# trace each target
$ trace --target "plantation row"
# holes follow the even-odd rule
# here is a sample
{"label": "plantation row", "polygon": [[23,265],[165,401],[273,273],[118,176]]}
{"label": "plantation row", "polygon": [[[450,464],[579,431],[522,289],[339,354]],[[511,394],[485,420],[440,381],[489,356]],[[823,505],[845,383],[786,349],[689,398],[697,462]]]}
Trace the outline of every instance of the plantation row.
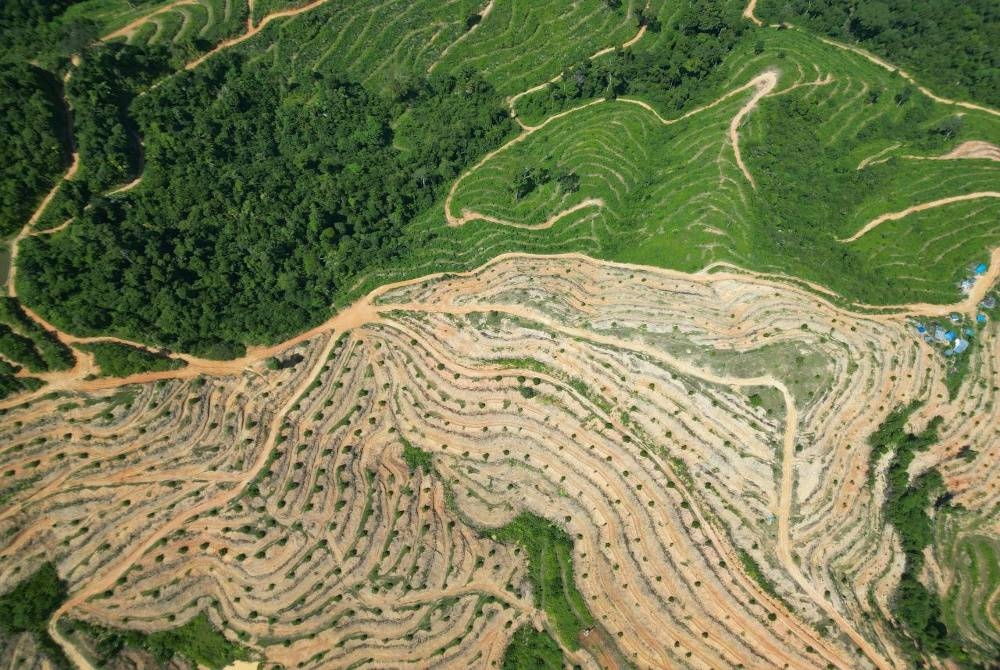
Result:
{"label": "plantation row", "polygon": [[[960,497],[940,515],[941,551],[976,552],[976,561],[941,559],[942,570],[966,571],[941,589],[940,621],[968,658],[980,658],[992,633],[987,612],[959,624],[972,602],[960,586],[968,571],[987,571],[991,531],[956,505],[996,505],[991,424],[959,422],[981,397],[975,376],[967,381],[954,405],[943,404],[944,359],[917,338],[901,316],[858,316],[773,281],[720,273],[690,276],[620,267],[571,256],[505,258],[468,275],[446,275],[391,290],[377,298],[375,320],[347,334],[321,335],[231,377],[140,385],[95,395],[56,394],[8,411],[0,468],[7,505],[0,519],[4,591],[30,575],[41,553],[55,561],[71,595],[58,627],[65,644],[89,654],[87,639],[108,638],[107,659],[147,645],[144,635],[185,626],[202,614],[248,655],[300,668],[335,665],[490,666],[525,658],[590,667],[606,652],[639,666],[694,665],[824,667],[828,663],[865,667],[907,658],[909,648],[878,603],[894,603],[903,556],[894,547],[897,517],[884,515],[888,451],[863,446],[894,408],[918,400],[927,404],[912,420],[916,426],[941,413],[938,440],[917,461],[971,448],[942,468],[943,479]],[[980,527],[982,542],[955,541],[954,527]],[[983,348],[995,347],[994,330],[985,330]]]}

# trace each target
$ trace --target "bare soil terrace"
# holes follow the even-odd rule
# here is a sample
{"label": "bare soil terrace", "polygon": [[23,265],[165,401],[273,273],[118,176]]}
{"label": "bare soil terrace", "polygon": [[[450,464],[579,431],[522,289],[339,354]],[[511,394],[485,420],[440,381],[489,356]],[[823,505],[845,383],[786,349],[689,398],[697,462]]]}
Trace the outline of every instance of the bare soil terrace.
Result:
{"label": "bare soil terrace", "polygon": [[[535,606],[523,555],[481,533],[527,510],[554,520],[574,538],[575,583],[618,654],[637,667],[900,667],[893,636],[870,608],[885,598],[898,570],[893,531],[880,519],[878,489],[868,489],[867,449],[856,448],[893,408],[919,398],[955,428],[974,395],[967,388],[953,404],[943,402],[944,359],[913,334],[904,315],[857,315],[777,280],[726,272],[689,275],[565,256],[507,255],[471,273],[437,275],[382,288],[332,321],[287,343],[226,364],[190,360],[189,368],[123,380],[86,380],[69,374],[46,395],[6,404],[1,468],[26,483],[0,515],[1,559],[6,589],[43,556],[56,558],[72,592],[50,629],[82,668],[90,662],[58,629],[64,616],[123,627],[160,628],[168,615],[180,623],[202,609],[273,663],[311,667],[371,665],[462,667],[498,664],[512,632],[523,623],[555,630],[547,612]],[[958,491],[989,496],[991,438],[986,424],[962,433],[981,434],[982,455],[947,475]],[[431,454],[432,472],[411,471],[401,457],[404,443]],[[584,668],[603,666],[585,647],[565,651]],[[768,411],[750,399],[770,388],[780,404]],[[770,588],[743,570],[743,555],[752,557]],[[298,362],[273,372],[262,364],[267,355]],[[983,355],[997,348],[993,326],[983,333]],[[820,377],[818,395],[801,390],[811,377]],[[924,467],[944,457],[933,452]]]}

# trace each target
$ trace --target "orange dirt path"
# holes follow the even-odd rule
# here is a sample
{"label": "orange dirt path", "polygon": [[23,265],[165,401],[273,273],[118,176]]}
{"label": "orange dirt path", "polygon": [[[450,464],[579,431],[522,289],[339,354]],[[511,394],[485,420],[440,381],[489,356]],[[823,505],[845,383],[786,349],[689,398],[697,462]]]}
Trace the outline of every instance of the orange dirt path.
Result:
{"label": "orange dirt path", "polygon": [[996,161],[1000,162],[1000,147],[985,141],[974,140],[964,142],[948,153],[938,156],[924,156],[906,155],[902,158],[918,160],[945,160],[968,159],[979,159]]}
{"label": "orange dirt path", "polygon": [[10,249],[9,269],[6,281],[6,288],[9,296],[16,297],[15,279],[16,271],[16,259],[18,254],[20,241],[31,234],[32,229],[61,187],[64,181],[72,179],[78,171],[80,163],[78,153],[74,152],[72,156],[72,163],[66,172],[43,199],[31,216],[26,224],[18,234],[11,242]]}
{"label": "orange dirt path", "polygon": [[730,122],[729,131],[729,137],[734,151],[736,163],[752,187],[756,189],[756,183],[751,173],[743,161],[739,146],[739,128],[743,120],[757,105],[761,99],[769,94],[776,87],[778,80],[778,75],[776,71],[770,70],[757,77],[756,91],[749,101],[740,109]]}
{"label": "orange dirt path", "polygon": [[170,11],[179,6],[199,4],[196,0],[174,0],[174,1],[147,14],[114,31],[103,36],[100,40],[105,41],[123,37],[128,38],[142,25],[154,17]]}
{"label": "orange dirt path", "polygon": [[996,116],[1000,116],[1000,111],[985,106],[963,101],[959,101],[936,95],[926,87],[919,84],[909,73],[881,58],[861,48],[845,44],[824,37],[816,36],[820,41],[840,49],[852,52],[889,71],[896,73],[915,87],[923,94],[937,102],[983,112]]}
{"label": "orange dirt path", "polygon": [[984,198],[1000,198],[1000,192],[992,191],[984,191],[947,197],[909,207],[901,211],[884,214],[872,220],[851,236],[847,238],[838,238],[838,242],[847,243],[855,241],[886,221],[893,221],[901,219],[911,214],[942,206],[959,202]]}
{"label": "orange dirt path", "polygon": [[315,0],[314,2],[295,8],[275,12],[266,16],[257,24],[252,24],[252,13],[248,23],[248,31],[240,36],[223,41],[201,56],[185,65],[185,69],[192,70],[211,57],[220,52],[237,45],[251,38],[257,34],[273,21],[283,18],[295,16],[312,10],[328,2],[328,0]]}
{"label": "orange dirt path", "polygon": [[[402,302],[398,304],[374,304],[378,297],[397,288],[422,283],[444,274],[472,275],[481,269],[465,273],[441,273],[399,282],[381,287],[325,323],[283,344],[274,347],[253,349],[243,360],[223,362],[208,362],[188,357],[193,365],[201,365],[205,374],[232,374],[241,370],[250,362],[317,335],[327,335],[328,340],[311,373],[305,376],[285,407],[276,414],[261,458],[266,458],[273,440],[290,406],[312,382],[335,341],[334,334],[378,320],[381,313],[396,310],[457,314],[495,310],[530,319],[571,338],[581,338],[601,344],[633,350],[663,361],[681,372],[715,384],[745,387],[767,385],[782,393],[787,408],[782,452],[781,481],[778,514],[779,531],[777,553],[783,566],[798,585],[852,640],[879,667],[891,667],[877,651],[839,612],[804,575],[793,559],[788,535],[795,476],[795,446],[799,420],[793,397],[780,381],[770,376],[747,378],[723,376],[666,354],[658,348],[561,324],[531,308],[507,304],[433,304]],[[55,619],[94,593],[110,586],[118,576],[155,542],[181,526],[194,514],[218,505],[234,492],[224,491],[183,514],[157,531],[155,535],[127,554],[115,569],[77,594],[57,613]],[[692,275],[669,270],[642,268],[643,270],[705,283],[720,281],[730,276],[746,280],[746,275],[725,273]],[[190,375],[194,372],[186,369],[162,375],[139,375],[123,380],[95,380],[101,388],[110,388],[124,384]],[[506,254],[488,262],[486,266],[518,258],[540,258],[531,254]],[[256,463],[245,475],[249,482],[263,465]],[[608,263],[606,265],[629,269],[642,267],[623,263]],[[582,254],[565,254],[557,257],[590,260]],[[1000,265],[995,264],[987,281],[995,280]],[[75,387],[80,390],[91,388],[88,382]],[[783,285],[780,281],[762,280],[766,284]],[[936,306],[938,312],[947,311],[948,307]],[[994,260],[1000,259],[1000,253],[994,251]],[[64,642],[58,635],[53,635],[57,641]]]}
{"label": "orange dirt path", "polygon": [[[38,375],[48,383],[34,392],[0,401],[0,408],[12,407],[54,391],[93,391],[167,379],[189,379],[200,375],[221,376],[238,374],[252,365],[326,332],[350,330],[379,320],[379,312],[385,311],[376,305],[378,298],[391,291],[430,280],[446,274],[456,275],[473,274],[478,268],[467,273],[436,273],[383,285],[321,324],[286,341],[274,345],[249,347],[245,357],[224,361],[198,358],[187,354],[174,355],[188,364],[180,369],[145,373],[119,378],[83,379],[96,371],[90,356],[77,356],[81,359],[73,370]],[[891,319],[902,314],[933,316],[956,312],[967,313],[974,310],[989,289],[1000,277],[1000,248],[993,251],[988,272],[980,278],[970,295],[960,302],[949,305],[922,303],[882,306],[857,303],[857,307],[893,310],[867,317]],[[783,278],[772,278],[769,274],[744,271],[689,274],[673,270],[633,264],[601,261],[612,267],[649,271],[706,282],[727,278],[745,280],[749,277],[776,286],[796,286]],[[140,343],[110,336],[79,337],[61,331],[28,307],[22,306],[26,314],[67,344],[95,342],[113,342],[136,347],[146,347]],[[539,258],[535,253],[507,253],[486,262],[483,267],[512,258]],[[584,254],[568,253],[540,257],[591,260]]]}

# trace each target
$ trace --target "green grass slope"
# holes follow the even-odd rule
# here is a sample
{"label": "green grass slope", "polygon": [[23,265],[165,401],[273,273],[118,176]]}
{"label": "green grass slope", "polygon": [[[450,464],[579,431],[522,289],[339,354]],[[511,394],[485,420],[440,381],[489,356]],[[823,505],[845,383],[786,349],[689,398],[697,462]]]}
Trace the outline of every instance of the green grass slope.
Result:
{"label": "green grass slope", "polygon": [[[518,101],[518,109],[563,111],[560,117],[529,116],[524,121],[543,126],[482,160],[511,131],[500,110],[502,98],[548,81],[573,63],[635,34],[638,22],[635,3],[612,9],[602,2],[496,4],[487,15],[477,2],[421,0],[402,7],[373,2],[349,6],[332,2],[280,22],[192,72],[148,87],[155,75],[124,75],[128,114],[136,116],[147,159],[143,185],[94,210],[49,239],[34,238],[23,245],[19,286],[25,297],[57,325],[90,333],[109,332],[183,348],[237,353],[241,344],[278,339],[328,316],[330,303],[343,304],[380,283],[433,271],[467,269],[507,250],[546,253],[577,251],[605,258],[694,271],[719,261],[824,283],[851,301],[875,304],[956,300],[955,281],[970,263],[983,260],[998,242],[994,201],[969,200],[886,223],[851,243],[841,242],[878,216],[941,198],[1000,189],[1000,166],[987,160],[916,160],[941,155],[966,139],[1000,143],[1000,118],[933,101],[896,74],[804,31],[754,27],[739,15],[739,3],[705,0],[679,8],[653,3],[647,12],[661,23],[625,54],[607,53],[593,61],[579,90],[625,92],[621,99],[594,103],[602,93],[552,99],[546,86]],[[366,135],[380,145],[380,167],[397,161],[408,173],[383,191],[404,204],[384,216],[388,230],[369,236],[372,200],[336,195],[329,185],[366,172],[369,159],[320,161],[305,146],[355,140]],[[338,126],[350,139],[312,131],[317,119],[280,113],[269,128],[268,110],[316,110],[322,82],[346,79],[363,88],[369,119],[355,106]],[[275,227],[275,204],[219,204],[249,184],[255,192],[320,188],[323,205],[303,195],[282,209],[283,226]],[[300,228],[294,252],[285,248],[291,239],[251,249],[236,223],[270,234]],[[179,287],[149,296],[150,280],[135,277],[154,264]],[[777,83],[751,112],[740,110],[760,94],[747,84],[764,73],[777,72]],[[201,222],[233,229],[226,245],[202,243]],[[246,172],[250,153],[282,166],[281,176]],[[492,90],[464,77],[461,89],[447,83],[450,73],[479,68]],[[157,246],[138,211],[167,211],[157,227]],[[459,104],[486,91],[496,108]],[[79,121],[87,137],[99,137],[102,124]],[[152,321],[135,320],[154,303],[161,306]],[[657,82],[676,82],[685,90],[676,96]],[[457,181],[446,218],[442,198]],[[447,217],[469,219],[460,227],[445,226]],[[212,95],[225,77],[225,99]],[[738,126],[738,147],[730,140],[730,126]],[[73,274],[82,280],[69,285],[58,277]],[[155,204],[156,199],[170,191],[171,203]]]}
{"label": "green grass slope", "polygon": [[[605,205],[578,211],[537,236],[573,227],[581,237],[596,236],[601,257],[692,270],[719,261],[816,280],[859,302],[890,304],[922,300],[944,302],[958,298],[955,282],[971,262],[985,260],[1000,240],[1000,230],[995,225],[995,199],[969,201],[930,210],[886,224],[852,243],[840,243],[877,216],[945,197],[1000,189],[1000,167],[988,160],[918,160],[907,156],[938,156],[965,139],[998,141],[1000,125],[995,117],[966,110],[955,125],[956,110],[912,91],[905,81],[851,53],[834,49],[799,31],[762,30],[738,47],[720,70],[717,94],[739,87],[758,74],[773,69],[780,73],[776,94],[763,98],[739,128],[740,149],[757,188],[740,172],[727,131],[737,111],[753,94],[748,90],[674,124],[664,126],[654,114],[625,100],[601,102],[569,113],[499,153],[459,181],[450,211],[455,217],[467,210],[520,225],[540,225],[578,202],[598,198]],[[517,182],[530,169],[540,170],[535,187],[524,195]],[[569,172],[581,177],[578,191],[561,189],[557,176]],[[866,158],[887,150],[884,161],[857,168]],[[499,224],[482,220],[467,224],[481,231]],[[763,42],[761,54],[750,45]]]}

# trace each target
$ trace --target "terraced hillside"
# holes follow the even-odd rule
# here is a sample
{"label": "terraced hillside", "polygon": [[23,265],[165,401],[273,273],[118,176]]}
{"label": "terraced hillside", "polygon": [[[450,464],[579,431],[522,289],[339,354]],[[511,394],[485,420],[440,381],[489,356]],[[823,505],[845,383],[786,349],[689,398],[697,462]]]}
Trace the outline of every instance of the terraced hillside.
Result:
{"label": "terraced hillside", "polygon": [[[952,404],[944,401],[945,360],[914,333],[906,314],[864,317],[772,280],[722,272],[691,275],[597,262],[581,256],[509,256],[468,274],[435,276],[384,289],[297,342],[215,375],[198,363],[114,382],[79,377],[29,401],[6,401],[3,462],[7,503],[0,530],[5,591],[45,559],[55,560],[71,594],[52,619],[49,631],[81,666],[99,658],[87,635],[94,627],[148,631],[178,626],[201,612],[258,658],[290,667],[498,666],[514,631],[530,626],[547,632],[567,662],[604,668],[615,659],[641,667],[900,667],[908,658],[888,604],[903,567],[896,532],[882,513],[886,461],[870,461],[866,437],[899,406],[923,402],[914,427],[941,415],[940,440],[917,458],[919,470],[940,465],[956,511],[938,511],[943,550],[973,557],[959,562],[944,552],[937,563],[949,629],[978,649],[990,648],[992,605],[966,619],[973,602],[993,602],[1000,584],[985,578],[974,596],[964,580],[989,568],[995,530],[982,524],[997,506],[995,424],[978,407],[993,407],[994,366],[981,367]],[[568,541],[560,578],[579,598],[548,598],[535,553],[502,528],[521,513],[551,520]],[[980,332],[977,363],[996,355],[996,326]]]}
{"label": "terraced hillside", "polygon": [[[952,100],[926,86],[919,73],[797,26],[761,22],[754,1],[416,0],[412,3],[255,0],[20,0],[0,10],[11,67],[2,107],[16,141],[4,180],[9,234],[0,253],[0,664],[7,667],[336,668],[993,668],[1000,660],[999,308],[1000,112],[978,100]],[[35,170],[20,169],[36,136],[48,154]]]}

